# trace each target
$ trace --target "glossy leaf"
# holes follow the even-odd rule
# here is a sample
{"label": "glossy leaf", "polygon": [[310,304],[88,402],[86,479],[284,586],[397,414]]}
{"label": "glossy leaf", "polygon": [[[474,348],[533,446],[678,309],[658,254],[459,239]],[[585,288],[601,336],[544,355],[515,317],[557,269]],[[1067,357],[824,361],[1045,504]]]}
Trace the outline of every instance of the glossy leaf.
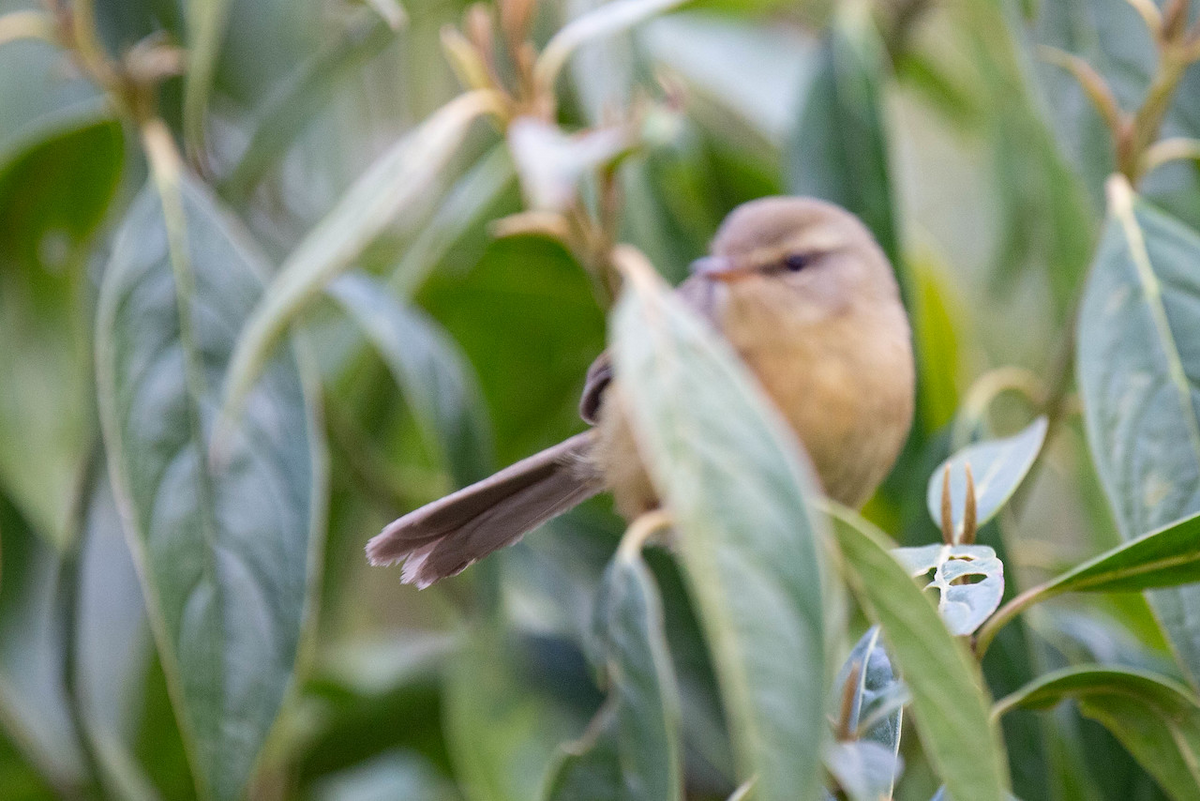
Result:
{"label": "glossy leaf", "polygon": [[448,103],[376,160],[286,259],[247,321],[230,362],[222,411],[222,425],[233,425],[250,389],[279,337],[296,314],[324,289],[328,282],[347,269],[367,245],[391,222],[415,204],[422,202],[463,140],[472,122],[491,107],[490,95],[469,92]]}
{"label": "glossy leaf", "polygon": [[825,669],[822,579],[817,528],[804,503],[813,483],[796,442],[725,342],[674,298],[644,260],[629,258],[626,289],[613,316],[617,372],[633,415],[632,424],[657,486],[673,516],[686,575],[707,636],[728,715],[741,777],[756,775],[755,797],[761,801],[808,797],[816,792],[825,734]]}
{"label": "glossy leaf", "polygon": [[832,697],[840,703],[846,692],[846,683],[852,674],[857,677],[849,719],[838,723],[858,739],[865,739],[882,745],[898,755],[903,719],[902,708],[898,707],[866,729],[864,724],[878,703],[896,694],[903,684],[892,670],[891,662],[882,644],[879,627],[874,625],[860,639],[846,659],[835,682]]}
{"label": "glossy leaf", "polygon": [[978,442],[963,449],[941,464],[930,477],[926,497],[928,510],[935,524],[941,525],[944,477],[947,466],[950,471],[950,493],[953,530],[957,537],[963,533],[963,517],[966,506],[966,464],[970,465],[974,485],[976,504],[976,526],[981,527],[993,518],[1012,496],[1032,466],[1045,440],[1048,424],[1046,417],[1039,417],[1019,433],[1007,438]]}
{"label": "glossy leaf", "polygon": [[938,609],[952,634],[963,636],[973,633],[998,608],[1004,592],[1004,578],[1003,565],[991,547],[979,545],[965,545],[951,546],[939,543],[926,546],[894,549],[893,554],[914,578],[926,576],[932,571],[933,575],[926,589],[935,589],[938,595]]}
{"label": "glossy leaf", "polygon": [[417,308],[404,305],[394,299],[385,285],[365,273],[355,272],[338,278],[329,288],[330,293],[353,318],[380,354],[420,423],[426,447],[449,471],[456,486],[463,486],[485,477],[492,465],[490,433],[483,407],[482,398],[471,367],[457,346],[435,322]]}
{"label": "glossy leaf", "polygon": [[1075,700],[1082,714],[1103,724],[1130,752],[1172,798],[1181,801],[1196,798],[1200,791],[1200,706],[1191,691],[1162,676],[1132,669],[1100,666],[1079,666],[1047,675],[996,703],[996,715],[1002,715],[1014,708],[1046,709],[1068,698]]}
{"label": "glossy leaf", "polygon": [[[1082,301],[1078,330],[1077,377],[1084,405],[1086,429],[1094,461],[1123,538],[1130,540],[1200,510],[1200,419],[1197,414],[1197,393],[1200,382],[1200,282],[1193,267],[1200,259],[1200,235],[1137,198],[1121,178],[1109,181],[1109,216]],[[1148,596],[1190,681],[1200,681],[1200,585],[1154,590]]]}
{"label": "glossy leaf", "polygon": [[837,541],[842,552],[847,578],[869,617],[881,627],[889,652],[912,695],[912,712],[924,750],[938,774],[955,795],[980,801],[1002,801],[1009,780],[998,728],[988,717],[988,707],[977,666],[959,641],[950,634],[927,595],[923,593],[899,562],[890,553],[887,538],[864,520],[846,511],[832,514]]}
{"label": "glossy leaf", "polygon": [[224,214],[207,191],[187,177],[170,174],[160,164],[156,189],[143,190],[122,224],[102,284],[96,332],[98,396],[110,471],[129,544],[135,555],[159,651],[201,795],[222,801],[241,796],[294,673],[315,574],[324,496],[323,456],[310,396],[292,347],[280,350],[248,393],[247,412],[220,455],[210,451],[215,408],[237,332],[262,291],[263,262],[230,217]]}
{"label": "glossy leaf", "polygon": [[789,144],[787,156],[788,189],[794,194],[815,196],[834,202],[857,214],[872,231],[893,264],[899,265],[900,248],[893,202],[882,105],[883,51],[866,3],[842,3],[822,42],[816,73],[808,89],[798,125]]}

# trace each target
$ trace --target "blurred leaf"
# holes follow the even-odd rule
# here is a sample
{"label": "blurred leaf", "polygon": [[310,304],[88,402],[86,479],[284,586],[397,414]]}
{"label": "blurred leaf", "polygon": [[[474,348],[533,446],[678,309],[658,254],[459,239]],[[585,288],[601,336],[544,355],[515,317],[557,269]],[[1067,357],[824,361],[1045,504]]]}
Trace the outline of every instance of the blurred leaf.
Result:
{"label": "blurred leaf", "polygon": [[1082,714],[1098,721],[1111,731],[1172,798],[1182,801],[1195,798],[1200,791],[1200,708],[1189,690],[1160,676],[1132,669],[1097,666],[1079,666],[1045,675],[1021,690],[997,702],[994,714],[999,716],[1017,707],[1046,709],[1069,697],[1076,701]]}
{"label": "blurred leaf", "polygon": [[[858,215],[875,236],[893,265],[901,270],[899,234],[893,202],[882,101],[883,51],[866,2],[842,3],[822,43],[818,65],[786,155],[788,187],[792,194],[816,196],[842,206]],[[905,292],[911,291],[905,280],[901,282]]]}
{"label": "blurred leaf", "polygon": [[[457,776],[469,801],[528,801],[539,798],[558,744],[578,735],[583,726],[584,712],[554,695],[565,691],[561,675],[538,675],[540,669],[560,671],[570,667],[557,660],[555,650],[539,656],[539,641],[510,633],[498,619],[477,626],[468,634],[463,652],[453,661],[446,678],[446,728]],[[589,703],[587,695],[571,698],[576,703]],[[543,668],[538,664],[539,657],[548,660]]]}
{"label": "blurred leaf", "polygon": [[825,765],[846,797],[852,801],[874,801],[892,797],[895,782],[902,770],[902,763],[896,751],[871,740],[835,742],[826,750]]}
{"label": "blurred leaf", "polygon": [[935,524],[941,524],[945,471],[950,471],[950,493],[953,530],[957,538],[963,533],[966,498],[966,465],[970,466],[974,485],[976,504],[976,526],[981,527],[993,518],[1012,496],[1032,466],[1044,442],[1048,426],[1047,418],[1039,417],[1019,433],[1010,437],[976,443],[956,453],[937,468],[930,477],[926,494],[927,508]]}
{"label": "blurred leaf", "polygon": [[899,668],[912,696],[912,710],[926,755],[946,785],[960,797],[983,801],[1003,799],[1008,777],[998,727],[988,719],[988,708],[977,666],[959,641],[953,637],[929,600],[890,553],[886,536],[850,512],[834,511],[831,517],[849,581],[870,619],[879,624],[887,641],[889,654]]}
{"label": "blurred leaf", "polygon": [[894,694],[903,685],[893,672],[890,660],[880,640],[879,626],[873,626],[859,639],[840,669],[831,698],[840,702],[846,692],[845,686],[852,674],[857,677],[849,719],[842,722],[850,733],[858,733],[858,737],[877,743],[891,749],[894,754],[898,754],[903,720],[903,711],[899,706],[865,731],[862,726],[878,702]]}
{"label": "blurred leaf", "polygon": [[240,797],[292,678],[306,616],[324,505],[324,455],[314,429],[314,411],[293,351],[280,351],[248,394],[247,412],[221,455],[210,453],[213,414],[236,334],[262,290],[263,263],[234,222],[217,207],[212,197],[190,178],[158,172],[159,191],[147,188],[132,206],[118,234],[102,286],[97,323],[98,394],[112,480],[131,548],[136,555],[155,635],[201,794],[219,800]]}
{"label": "blurred leaf", "polygon": [[954,546],[937,543],[926,546],[894,549],[893,555],[915,579],[926,576],[933,570],[933,577],[925,589],[932,588],[938,592],[938,609],[951,633],[960,636],[970,635],[997,609],[1004,592],[1004,567],[991,547],[979,545],[960,545]]}
{"label": "blurred leaf", "polygon": [[224,425],[232,425],[264,363],[272,352],[277,339],[295,317],[331,280],[346,269],[387,225],[424,197],[458,148],[473,121],[490,108],[491,96],[483,93],[467,93],[445,105],[373,163],[284,262],[246,322],[230,362],[221,416]]}
{"label": "blurred leaf", "polygon": [[35,535],[22,515],[4,496],[0,494],[0,551],[3,555],[3,574],[0,583],[0,725],[20,752],[60,794],[77,792],[84,779],[83,759],[68,710],[63,683],[63,636],[56,617],[56,590],[60,565],[59,555],[42,538]]}
{"label": "blurred leaf", "polygon": [[243,200],[307,127],[311,120],[327,107],[335,92],[356,69],[361,69],[388,44],[395,40],[395,31],[375,12],[365,9],[349,20],[334,39],[304,61],[265,102],[256,107],[253,121],[249,123],[249,140],[237,162],[218,187],[222,195],[234,202]]}
{"label": "blurred leaf", "polygon": [[[1195,397],[1200,376],[1200,313],[1200,285],[1194,267],[1200,259],[1200,237],[1174,219],[1141,201],[1120,178],[1109,183],[1109,216],[1082,301],[1078,330],[1077,376],[1084,407],[1089,446],[1123,538],[1130,540],[1200,510],[1200,430]],[[1148,596],[1191,683],[1200,682],[1200,586],[1153,590]]]}
{"label": "blurred leaf", "polygon": [[939,430],[953,420],[959,404],[958,384],[962,370],[960,351],[966,343],[960,342],[965,325],[970,318],[955,300],[951,285],[945,273],[928,259],[914,258],[908,260],[914,287],[914,301],[911,318],[915,351],[921,354],[919,383],[922,389],[918,400],[922,406],[921,417],[930,430]]}
{"label": "blurred leaf", "polygon": [[559,760],[552,771],[544,797],[548,801],[619,801],[622,797],[623,786],[615,710],[607,706],[602,708],[580,740],[564,745]]}
{"label": "blurred leaf", "polygon": [[[604,574],[595,611],[596,660],[601,663],[610,693],[602,717],[611,709],[612,726],[603,725],[596,744],[580,753],[568,753],[550,786],[561,785],[547,794],[548,801],[575,801],[576,784],[582,771],[607,772],[606,763],[616,763],[616,772],[607,797],[617,801],[676,801],[682,798],[682,766],[679,731],[680,717],[678,690],[665,637],[661,601],[653,579],[636,548],[640,545],[631,542],[622,546]],[[606,734],[615,740],[615,749],[606,741]]]}
{"label": "blurred leaf", "polygon": [[449,191],[429,222],[423,226],[406,248],[403,256],[392,273],[388,284],[402,297],[411,296],[435,268],[469,232],[481,228],[489,213],[494,210],[514,183],[515,171],[505,143],[499,143],[479,159]]}
{"label": "blurred leaf", "polygon": [[325,778],[316,785],[312,795],[313,801],[431,801],[447,801],[456,797],[446,781],[425,761],[417,755],[400,751],[386,753],[365,763]]}
{"label": "blurred leaf", "polygon": [[822,579],[815,528],[803,499],[813,484],[794,440],[727,345],[671,295],[649,265],[640,260],[630,266],[624,293],[613,317],[616,367],[634,416],[631,423],[678,531],[683,563],[717,669],[742,776],[756,775],[756,797],[762,801],[805,797],[816,791],[826,728],[824,719],[825,669]]}
{"label": "blurred leaf", "polygon": [[226,29],[231,0],[189,0],[185,5],[187,21],[186,70],[184,74],[184,94],[183,117],[185,137],[190,147],[201,148],[205,134],[205,119],[212,90],[214,77]]}
{"label": "blurred leaf", "polygon": [[356,322],[381,355],[420,423],[426,447],[448,470],[457,486],[465,486],[487,476],[493,467],[491,437],[479,390],[469,364],[456,345],[434,321],[418,309],[397,302],[382,283],[365,273],[355,272],[338,277],[328,290]]}
{"label": "blurred leaf", "polygon": [[576,199],[581,180],[602,166],[610,163],[632,146],[629,131],[617,126],[590,129],[570,137],[556,126],[536,117],[517,117],[507,128],[509,148],[529,206],[533,210],[563,212]]}

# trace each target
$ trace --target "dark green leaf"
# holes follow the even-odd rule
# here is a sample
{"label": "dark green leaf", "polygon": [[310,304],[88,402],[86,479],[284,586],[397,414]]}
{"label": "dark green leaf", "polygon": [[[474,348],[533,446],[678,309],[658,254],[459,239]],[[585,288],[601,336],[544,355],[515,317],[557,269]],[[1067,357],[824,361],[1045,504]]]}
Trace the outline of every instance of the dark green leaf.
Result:
{"label": "dark green leaf", "polygon": [[236,335],[262,291],[263,263],[231,218],[222,213],[208,193],[189,178],[159,175],[160,193],[147,188],[134,203],[119,232],[102,285],[97,324],[97,374],[101,417],[115,492],[136,558],[159,650],[201,794],[221,801],[240,797],[292,679],[303,630],[323,524],[324,466],[312,405],[293,349],[283,349],[271,360],[248,396],[247,412],[219,455],[210,450],[215,408]]}
{"label": "dark green leaf", "polygon": [[1194,695],[1184,687],[1160,676],[1130,669],[1099,666],[1079,666],[1046,675],[997,703],[995,714],[1000,715],[1016,707],[1048,708],[1067,698],[1073,698],[1084,715],[1098,721],[1111,731],[1172,798],[1182,801],[1196,798],[1200,791],[1200,708]]}
{"label": "dark green leaf", "polygon": [[639,260],[630,266],[628,285],[614,315],[616,367],[634,414],[633,427],[659,489],[673,514],[686,573],[713,655],[743,777],[756,774],[756,797],[762,801],[806,797],[816,791],[825,732],[823,675],[825,670],[822,580],[817,531],[803,500],[812,483],[794,439],[727,345],[671,295],[649,266]]}
{"label": "dark green leaf", "polygon": [[958,640],[951,635],[929,599],[890,553],[887,538],[864,520],[847,512],[835,512],[832,516],[848,579],[870,618],[881,626],[890,653],[912,695],[912,710],[924,750],[940,777],[957,796],[978,801],[1001,801],[1009,781],[997,725],[988,719],[988,708],[977,666]]}
{"label": "dark green leaf", "polygon": [[[1200,261],[1200,237],[1174,219],[1136,198],[1121,178],[1109,182],[1109,215],[1082,302],[1078,331],[1077,376],[1083,400],[1088,439],[1096,466],[1123,537],[1128,541],[1200,510],[1200,420],[1197,416],[1197,392],[1200,381],[1200,283],[1194,266]],[[1200,681],[1200,585],[1156,590],[1148,595],[1191,682]]]}
{"label": "dark green leaf", "polygon": [[456,345],[435,322],[417,308],[404,305],[393,298],[385,286],[367,274],[358,272],[341,276],[328,289],[356,322],[383,358],[419,421],[427,448],[448,470],[457,486],[464,486],[485,477],[492,467],[491,440],[480,392],[469,364]]}

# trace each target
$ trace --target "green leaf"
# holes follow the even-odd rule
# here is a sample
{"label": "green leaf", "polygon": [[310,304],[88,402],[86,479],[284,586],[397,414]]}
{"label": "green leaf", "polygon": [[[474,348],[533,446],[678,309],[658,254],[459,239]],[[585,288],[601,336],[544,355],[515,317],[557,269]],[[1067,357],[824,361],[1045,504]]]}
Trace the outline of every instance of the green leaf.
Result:
{"label": "green leaf", "polygon": [[952,637],[932,603],[890,553],[887,538],[867,522],[847,511],[832,510],[831,517],[848,579],[868,616],[882,628],[891,655],[912,695],[912,711],[925,752],[939,776],[956,796],[981,801],[1002,801],[1008,778],[998,727],[988,717],[988,708],[978,668],[959,640]]}
{"label": "green leaf", "polygon": [[356,322],[383,358],[420,424],[426,447],[448,470],[457,486],[464,486],[486,477],[492,466],[491,437],[479,389],[470,366],[457,346],[435,322],[417,308],[398,303],[380,282],[365,273],[355,272],[341,277],[329,286],[329,292]]}
{"label": "green leaf", "polygon": [[1048,426],[1046,417],[1040,417],[1019,433],[1010,437],[976,443],[960,451],[942,463],[930,476],[926,497],[928,510],[935,524],[941,524],[945,470],[950,470],[950,493],[953,529],[956,538],[962,534],[966,497],[966,465],[970,465],[975,490],[977,527],[981,527],[993,518],[1011,497],[1032,466],[1044,442]]}
{"label": "green leaf", "polygon": [[1075,700],[1082,714],[1103,724],[1156,780],[1166,793],[1179,801],[1196,798],[1200,793],[1200,707],[1191,691],[1164,677],[1138,670],[1099,666],[1078,666],[1046,675],[997,703],[994,714],[998,716],[1016,708],[1046,709],[1068,698]]}
{"label": "green leaf", "polygon": [[564,746],[558,762],[553,768],[544,798],[548,801],[618,801],[622,798],[623,786],[615,710],[607,706],[602,708],[582,738]]}
{"label": "green leaf", "polygon": [[902,769],[902,761],[894,750],[870,740],[835,742],[826,750],[825,765],[846,797],[852,801],[875,801],[892,797],[894,785]]}
{"label": "green leaf", "polygon": [[953,546],[937,543],[926,546],[894,549],[893,554],[914,578],[924,577],[933,570],[933,577],[925,589],[934,588],[938,594],[938,609],[952,634],[965,636],[973,633],[998,607],[1004,592],[1003,565],[991,547],[979,545],[963,545]]}
{"label": "green leaf", "polygon": [[683,564],[713,655],[742,777],[757,776],[755,794],[760,801],[777,801],[815,795],[825,735],[825,656],[821,565],[816,527],[804,503],[813,483],[793,436],[725,342],[673,297],[645,260],[630,258],[625,290],[613,317],[617,374],[631,410],[633,428],[659,490],[677,526]]}
{"label": "green leaf", "polygon": [[331,98],[348,76],[368,62],[395,38],[395,31],[376,13],[368,9],[363,10],[348,21],[337,37],[301,64],[293,74],[257,108],[253,119],[249,124],[249,140],[236,164],[219,186],[221,195],[235,202],[245,199],[266,173],[283,155],[318,113],[326,108]]}
{"label": "green leaf", "polygon": [[880,640],[879,626],[872,626],[860,639],[846,659],[838,675],[831,698],[840,704],[845,695],[845,686],[852,673],[857,676],[849,719],[841,723],[856,737],[874,742],[889,748],[894,754],[898,754],[904,714],[899,706],[865,729],[864,725],[879,701],[893,697],[902,684],[892,670],[891,662]]}
{"label": "green leaf", "polygon": [[226,29],[231,0],[191,0],[186,4],[187,24],[187,43],[186,70],[184,77],[183,117],[185,136],[190,147],[200,148],[204,140],[204,126],[215,73]]}
{"label": "green leaf", "polygon": [[121,227],[101,287],[96,334],[98,397],[110,472],[129,543],[136,558],[155,637],[201,795],[221,801],[240,797],[293,677],[315,578],[324,503],[324,463],[313,404],[293,348],[280,349],[248,394],[247,412],[219,455],[210,450],[219,387],[239,329],[262,291],[263,262],[233,220],[221,211],[207,191],[187,176],[170,175],[160,167],[157,192],[148,188],[135,201]]}
{"label": "green leaf", "polygon": [[[1200,420],[1197,415],[1197,391],[1200,384],[1200,284],[1194,267],[1200,259],[1200,235],[1136,197],[1121,178],[1109,182],[1109,215],[1081,304],[1078,329],[1077,378],[1084,406],[1087,435],[1096,467],[1122,536],[1126,541],[1200,511]],[[1148,596],[1191,683],[1200,682],[1200,585],[1154,590]]]}
{"label": "green leaf", "polygon": [[[586,712],[566,703],[560,693],[550,691],[556,682],[588,681],[585,676],[554,675],[551,657],[537,650],[541,643],[553,648],[559,643],[522,636],[507,630],[500,619],[489,619],[469,631],[464,648],[452,661],[446,676],[444,721],[453,764],[468,801],[527,801],[541,797],[554,755],[562,742],[578,735],[586,720]],[[589,703],[590,699],[573,692],[570,700]]]}
{"label": "green leaf", "polygon": [[842,3],[822,42],[817,70],[808,89],[801,115],[786,154],[789,190],[794,194],[815,196],[834,202],[857,214],[872,231],[892,263],[900,266],[900,243],[892,196],[885,127],[882,107],[883,49],[870,14],[869,3]]}
{"label": "green leaf", "polygon": [[230,363],[221,414],[222,426],[232,426],[254,382],[279,337],[293,319],[334,278],[346,269],[387,225],[425,197],[465,137],[473,120],[490,109],[493,99],[487,94],[467,93],[442,107],[375,161],[283,263],[259,303],[247,319]]}

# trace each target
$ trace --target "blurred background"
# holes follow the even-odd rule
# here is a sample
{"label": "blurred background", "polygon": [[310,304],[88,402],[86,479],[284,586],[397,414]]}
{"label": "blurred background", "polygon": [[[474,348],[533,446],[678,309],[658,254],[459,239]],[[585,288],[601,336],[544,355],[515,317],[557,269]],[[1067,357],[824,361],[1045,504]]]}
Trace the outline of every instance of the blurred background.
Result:
{"label": "blurred background", "polygon": [[[495,236],[494,221],[526,209],[529,189],[495,126],[478,123],[420,194],[352,259],[351,270],[306,308],[298,326],[318,376],[316,440],[327,450],[327,484],[309,502],[328,511],[318,528],[300,665],[246,790],[250,799],[527,801],[539,798],[561,746],[581,736],[605,696],[587,657],[596,587],[623,529],[605,497],[588,503],[453,579],[422,592],[399,583],[399,569],[368,568],[362,546],[389,519],[583,429],[576,410],[586,367],[605,346],[605,306],[572,252],[546,235]],[[1038,55],[1044,44],[1086,57],[1127,109],[1138,104],[1156,65],[1155,43],[1126,0],[881,0],[873,4],[766,0],[700,0],[578,48],[558,84],[558,122],[567,133],[608,123],[639,102],[662,111],[664,121],[613,168],[620,199],[619,239],[638,245],[671,282],[680,281],[730,208],[755,196],[791,192],[829,195],[865,216],[902,273],[922,366],[918,424],[901,465],[865,513],[904,545],[940,539],[923,506],[929,472],[976,427],[1011,434],[1030,414],[1021,387],[1071,379],[1061,346],[1103,216],[1103,180],[1113,168],[1111,137],[1074,76]],[[35,11],[70,27],[79,4],[1,1],[0,40],[0,799],[194,799],[196,787],[113,492],[99,435],[95,366],[97,298],[120,227],[149,174],[135,125],[70,48],[24,35]],[[456,0],[254,0],[94,0],[95,35],[108,58],[159,48],[165,61],[208,53],[212,79],[197,129],[185,80],[164,69],[153,100],[193,170],[271,264],[280,265],[375,161],[462,89],[442,52],[441,29],[462,26],[467,5]],[[1012,589],[1120,542],[1067,394],[1068,414],[1018,507],[982,534],[1006,550]],[[1080,661],[1121,662],[1179,675],[1140,595],[1048,605],[991,652],[986,669],[997,697],[1045,668]],[[1023,799],[1158,798],[1159,790],[1104,730],[1066,708],[1049,717],[1017,712],[1005,724],[1017,795]],[[666,628],[682,694],[688,799],[725,799],[735,790],[730,750],[707,653],[675,563],[657,549],[647,554],[663,596]],[[1140,187],[1151,199],[1193,225],[1200,224],[1196,164],[1178,161],[1153,172]],[[1186,74],[1163,134],[1200,137],[1200,73]],[[531,28],[537,44],[599,4],[589,0],[539,0]],[[928,799],[938,785],[913,742],[899,798]],[[227,15],[214,46],[205,14]]]}

